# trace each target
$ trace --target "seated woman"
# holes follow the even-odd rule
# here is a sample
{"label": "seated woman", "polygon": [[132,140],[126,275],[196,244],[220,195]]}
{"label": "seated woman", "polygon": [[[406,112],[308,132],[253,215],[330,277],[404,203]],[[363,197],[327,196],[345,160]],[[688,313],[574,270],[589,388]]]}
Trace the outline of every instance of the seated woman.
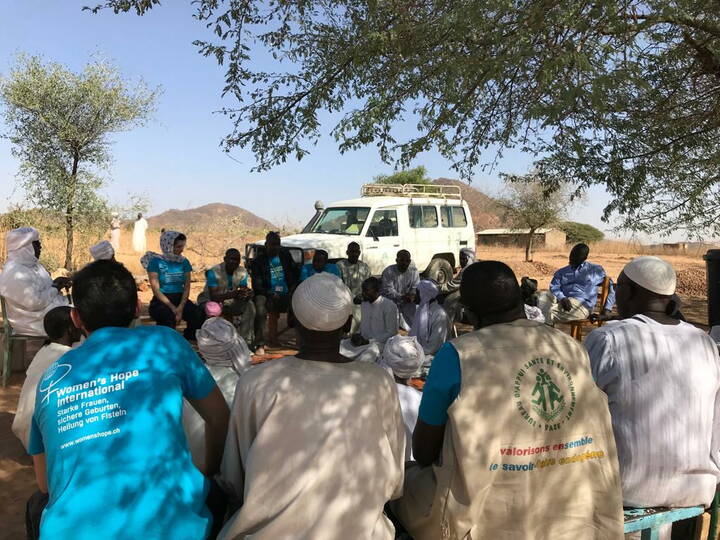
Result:
{"label": "seated woman", "polygon": [[203,320],[203,314],[196,305],[189,300],[192,267],[189,261],[182,254],[187,240],[184,234],[174,231],[164,231],[160,238],[161,254],[148,251],[141,261],[147,270],[153,296],[149,306],[149,314],[157,324],[174,328],[181,320],[185,320],[187,325],[183,336],[189,340],[195,340],[195,333],[201,327]]}

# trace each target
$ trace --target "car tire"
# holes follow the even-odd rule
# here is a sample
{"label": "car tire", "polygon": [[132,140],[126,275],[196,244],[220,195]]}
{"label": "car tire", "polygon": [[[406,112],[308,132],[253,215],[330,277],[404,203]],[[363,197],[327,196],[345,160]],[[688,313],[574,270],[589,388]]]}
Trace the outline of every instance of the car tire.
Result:
{"label": "car tire", "polygon": [[448,282],[454,277],[453,268],[447,260],[441,258],[437,258],[432,260],[424,274],[427,278],[435,280],[440,286]]}

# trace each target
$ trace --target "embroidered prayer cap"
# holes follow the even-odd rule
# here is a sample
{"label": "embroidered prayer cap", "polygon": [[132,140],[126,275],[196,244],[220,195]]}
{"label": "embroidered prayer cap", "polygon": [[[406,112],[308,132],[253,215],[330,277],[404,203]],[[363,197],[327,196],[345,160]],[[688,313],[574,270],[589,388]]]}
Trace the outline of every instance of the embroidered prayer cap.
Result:
{"label": "embroidered prayer cap", "polygon": [[106,240],[104,240],[95,245],[90,248],[90,252],[94,260],[108,260],[113,258],[115,254],[114,248],[110,242]]}
{"label": "embroidered prayer cap", "polygon": [[382,362],[385,366],[389,367],[398,378],[405,379],[412,377],[417,373],[425,358],[424,352],[416,337],[412,336],[407,336],[395,335],[388,339],[384,347],[383,352]]}
{"label": "embroidered prayer cap", "polygon": [[302,325],[309,330],[330,332],[339,329],[345,324],[352,313],[353,301],[350,291],[340,278],[327,272],[322,272],[312,276],[301,283],[294,292],[292,299],[293,313]]}
{"label": "embroidered prayer cap", "polygon": [[653,256],[643,256],[634,259],[624,267],[623,272],[631,281],[644,288],[659,295],[670,296],[675,293],[677,280],[676,273],[672,266],[661,258]]}

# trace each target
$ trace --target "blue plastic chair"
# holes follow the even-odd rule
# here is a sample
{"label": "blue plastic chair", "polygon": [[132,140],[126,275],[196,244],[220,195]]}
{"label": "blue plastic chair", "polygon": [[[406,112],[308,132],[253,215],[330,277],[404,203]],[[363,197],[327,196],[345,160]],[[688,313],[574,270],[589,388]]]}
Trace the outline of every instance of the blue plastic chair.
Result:
{"label": "blue plastic chair", "polygon": [[649,508],[625,509],[624,514],[625,525],[624,526],[624,532],[629,533],[641,531],[641,540],[659,540],[661,526],[701,515],[705,510],[703,506],[695,506],[697,507],[679,508]]}

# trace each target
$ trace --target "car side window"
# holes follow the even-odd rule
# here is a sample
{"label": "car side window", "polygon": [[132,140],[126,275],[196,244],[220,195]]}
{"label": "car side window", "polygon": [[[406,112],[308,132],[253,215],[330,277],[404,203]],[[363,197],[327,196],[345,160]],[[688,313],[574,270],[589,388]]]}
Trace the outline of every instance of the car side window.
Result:
{"label": "car side window", "polygon": [[437,209],[433,206],[418,206],[412,205],[408,207],[410,223],[410,228],[433,228],[438,226]]}
{"label": "car side window", "polygon": [[441,209],[441,218],[442,226],[444,227],[463,228],[467,226],[467,219],[464,208],[461,206],[443,206]]}
{"label": "car side window", "polygon": [[376,210],[369,226],[367,236],[370,237],[389,237],[398,236],[398,231],[397,212],[394,210]]}

